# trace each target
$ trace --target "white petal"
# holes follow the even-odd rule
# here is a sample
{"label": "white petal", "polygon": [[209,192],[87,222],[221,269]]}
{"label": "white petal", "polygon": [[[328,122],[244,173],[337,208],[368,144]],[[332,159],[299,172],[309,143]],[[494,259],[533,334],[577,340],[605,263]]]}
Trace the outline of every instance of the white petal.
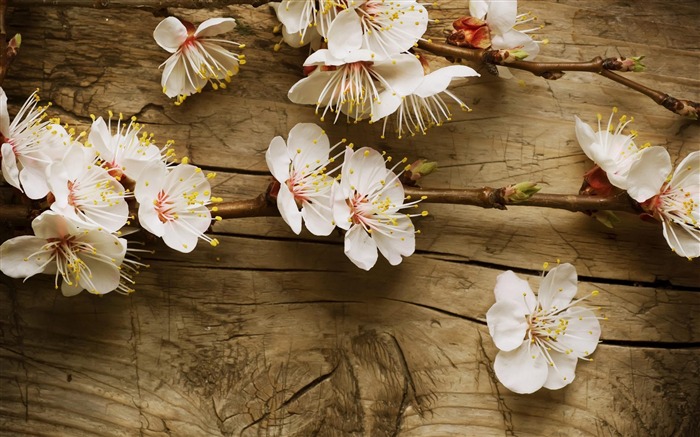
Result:
{"label": "white petal", "polygon": [[374,109],[371,112],[371,122],[375,122],[383,118],[387,117],[396,112],[403,102],[403,97],[389,90],[383,90],[379,95],[379,99],[373,106]]}
{"label": "white petal", "polygon": [[685,157],[677,167],[670,182],[670,185],[675,188],[680,188],[689,189],[694,186],[696,190],[700,185],[700,151],[694,151]]}
{"label": "white petal", "polygon": [[638,153],[638,157],[630,166],[626,182],[628,195],[639,202],[643,202],[658,194],[667,177],[671,174],[672,166],[670,156],[666,149],[660,146],[656,146],[643,149]]}
{"label": "white petal", "polygon": [[25,193],[30,199],[40,199],[44,197],[48,194],[49,190],[45,168],[25,166],[19,174],[20,182],[21,183]]}
{"label": "white petal", "polygon": [[589,125],[585,123],[577,116],[575,116],[575,130],[578,142],[582,149],[588,158],[597,163],[599,153],[600,144],[598,144],[598,138],[594,130]]}
{"label": "white petal", "polygon": [[489,8],[489,0],[469,0],[469,15],[476,18],[483,20],[485,18]]}
{"label": "white petal", "polygon": [[313,234],[319,236],[328,236],[335,228],[331,206],[331,201],[330,192],[325,196],[315,196],[312,203],[305,202],[301,212],[307,229]]}
{"label": "white petal", "polygon": [[184,24],[180,20],[175,17],[167,17],[158,24],[153,34],[155,40],[162,48],[171,53],[176,52],[180,46],[184,43],[187,38],[187,30]]}
{"label": "white petal", "polygon": [[289,189],[286,183],[281,183],[277,198],[277,205],[283,219],[290,227],[294,233],[298,234],[301,232],[302,224],[302,215],[296,203],[294,196]]}
{"label": "white petal", "polygon": [[352,224],[350,219],[352,215],[351,209],[346,200],[347,199],[341,184],[333,184],[331,191],[331,197],[332,203],[333,219],[336,225],[337,226],[342,229],[348,230]]}
{"label": "white petal", "polygon": [[15,155],[12,149],[12,145],[8,143],[3,143],[1,147],[2,161],[1,165],[3,177],[8,184],[22,191],[19,178],[19,170]]}
{"label": "white petal", "polygon": [[376,190],[382,186],[381,181],[385,179],[386,173],[386,169],[384,159],[380,153],[375,150],[368,147],[364,147],[354,152],[348,161],[343,163],[343,178],[346,178],[348,183],[353,186],[357,192],[365,195],[370,194],[372,190]]}
{"label": "white petal", "polygon": [[0,245],[0,271],[6,275],[13,278],[28,278],[45,270],[42,265],[48,260],[49,253],[40,253],[38,260],[36,256],[28,257],[38,252],[42,252],[42,247],[48,242],[44,239],[33,236],[20,236],[8,240]]}
{"label": "white petal", "polygon": [[486,313],[486,319],[490,334],[497,348],[504,351],[510,351],[520,346],[523,342],[528,326],[526,316],[528,313],[524,306],[520,305],[514,301],[508,300],[497,301]]}
{"label": "white petal", "polygon": [[600,323],[595,313],[591,310],[587,308],[579,306],[575,306],[562,313],[562,317],[567,321],[567,327],[563,334],[557,337],[557,342],[565,349],[569,349],[574,356],[581,357],[585,357],[593,353],[599,342],[601,331]]}
{"label": "white petal", "polygon": [[564,263],[553,268],[546,274],[540,285],[538,295],[539,302],[542,308],[546,310],[555,308],[562,309],[568,305],[576,294],[577,288],[577,274],[574,266],[568,263]]}
{"label": "white petal", "polygon": [[682,225],[673,221],[663,220],[663,234],[667,242],[673,251],[680,256],[688,258],[695,258],[700,257],[700,229],[691,225],[687,224]]}
{"label": "white petal", "polygon": [[499,351],[494,362],[494,370],[500,382],[507,388],[513,392],[523,394],[532,393],[540,389],[543,385],[548,377],[549,367],[546,360],[537,347],[530,347],[530,342],[525,340],[519,347],[511,351]]}
{"label": "white petal", "polygon": [[115,152],[109,148],[112,140],[112,135],[107,125],[102,117],[98,117],[92,124],[89,132],[87,143],[91,145],[106,159],[111,160]]}
{"label": "white petal", "polygon": [[428,97],[437,94],[446,90],[454,78],[460,78],[476,76],[480,76],[476,71],[469,67],[460,65],[453,65],[441,68],[425,76],[421,83],[413,93],[421,97]]}
{"label": "white petal", "polygon": [[191,213],[183,214],[176,220],[169,221],[164,224],[165,231],[162,238],[166,245],[182,253],[190,253],[196,246],[199,238],[211,224],[211,216],[207,216],[208,210],[205,206],[192,210]]}
{"label": "white petal", "polygon": [[527,281],[520,278],[513,272],[509,270],[498,275],[496,279],[496,284],[494,290],[494,294],[497,302],[506,301],[513,301],[522,306],[526,314],[532,313],[536,309],[537,301]]}
{"label": "white petal", "polygon": [[386,81],[386,85],[399,95],[404,96],[412,93],[421,82],[424,76],[423,68],[420,62],[414,55],[408,54],[400,54],[389,60],[378,62],[373,65],[372,70]]}
{"label": "white petal", "polygon": [[543,386],[548,389],[554,390],[559,389],[573,382],[575,375],[575,371],[578,359],[574,356],[551,351],[550,354],[554,365],[549,367],[549,371],[548,376]]}
{"label": "white petal", "polygon": [[165,228],[163,223],[160,219],[157,211],[153,204],[155,197],[143,197],[139,202],[138,217],[140,225],[146,230],[154,235],[161,237],[165,234]]}
{"label": "white petal", "polygon": [[64,279],[61,286],[62,295],[66,297],[71,297],[77,295],[85,289],[76,281],[74,277],[71,276],[71,284]]}
{"label": "white petal", "polygon": [[343,58],[353,51],[361,48],[363,37],[363,32],[360,18],[355,9],[345,9],[337,15],[332,22],[327,35],[328,43],[328,50],[332,53],[334,57]]}
{"label": "white petal", "polygon": [[313,73],[307,77],[302,79],[294,84],[290,89],[288,93],[288,97],[293,103],[302,104],[311,104],[315,105],[323,102],[319,102],[321,92],[326,85],[331,79],[334,73],[333,71],[321,71]]}
{"label": "white petal", "polygon": [[489,3],[488,13],[486,17],[486,20],[491,31],[496,34],[503,34],[512,29],[516,22],[517,10],[517,0],[494,0]]}
{"label": "white petal", "polygon": [[75,223],[67,219],[63,216],[51,210],[44,212],[32,221],[32,228],[35,235],[39,238],[46,240],[53,238],[61,238],[70,235],[74,235],[78,233]]}
{"label": "white petal", "polygon": [[377,247],[374,241],[360,225],[354,225],[346,233],[344,243],[344,252],[353,263],[360,268],[368,271],[375,265],[378,258]]}
{"label": "white petal", "polygon": [[293,160],[293,167],[298,172],[308,173],[324,165],[329,159],[330,146],[328,137],[321,127],[313,123],[298,123],[290,130],[287,143],[288,150],[288,154]]}
{"label": "white petal", "polygon": [[194,36],[198,38],[215,36],[221,34],[231,31],[237,26],[234,18],[212,18],[206,20],[200,24],[195,33]]}
{"label": "white petal", "polygon": [[266,153],[266,161],[269,169],[275,179],[283,185],[290,176],[290,166],[291,160],[289,156],[287,146],[284,140],[281,136],[277,136],[272,139]]}
{"label": "white petal", "polygon": [[279,20],[287,29],[291,33],[297,33],[308,26],[312,22],[313,14],[307,13],[308,9],[308,3],[316,0],[283,0],[279,6],[276,9],[277,16]]}
{"label": "white petal", "polygon": [[10,126],[10,122],[9,115],[7,107],[7,97],[3,89],[0,86],[0,134],[5,136],[9,136]]}
{"label": "white petal", "polygon": [[539,54],[539,44],[532,39],[528,34],[514,30],[512,30],[500,35],[496,35],[492,37],[492,48],[497,50],[506,49],[504,50],[517,49],[527,52],[528,56],[526,58],[528,61],[533,59]]}
{"label": "white petal", "polygon": [[120,280],[120,273],[116,264],[93,258],[85,254],[82,258],[91,274],[89,277],[87,272],[83,272],[79,280],[80,286],[93,293],[104,294],[112,291],[118,287]]}
{"label": "white petal", "polygon": [[377,230],[373,230],[372,237],[383,256],[388,260],[391,265],[397,265],[401,263],[404,256],[406,257],[412,255],[415,250],[415,231],[410,218],[404,216],[396,217],[397,225],[388,225],[383,229],[386,231],[392,230],[393,234],[388,235]]}

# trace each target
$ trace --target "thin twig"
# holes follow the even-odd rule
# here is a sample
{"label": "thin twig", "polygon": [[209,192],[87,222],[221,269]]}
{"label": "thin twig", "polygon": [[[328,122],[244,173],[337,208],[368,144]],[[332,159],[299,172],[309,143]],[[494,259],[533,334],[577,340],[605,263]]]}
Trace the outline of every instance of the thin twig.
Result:
{"label": "thin twig", "polygon": [[649,97],[656,103],[677,114],[693,118],[697,118],[700,107],[699,103],[688,100],[675,98],[665,93],[650,88],[628,78],[615,73],[611,70],[619,68],[619,63],[616,58],[605,58],[598,57],[586,62],[537,62],[518,60],[507,61],[502,58],[501,51],[493,50],[476,49],[460,47],[448,44],[422,40],[418,42],[418,47],[433,54],[446,57],[488,64],[499,65],[526,71],[546,79],[556,79],[562,76],[564,72],[584,72],[595,73]]}

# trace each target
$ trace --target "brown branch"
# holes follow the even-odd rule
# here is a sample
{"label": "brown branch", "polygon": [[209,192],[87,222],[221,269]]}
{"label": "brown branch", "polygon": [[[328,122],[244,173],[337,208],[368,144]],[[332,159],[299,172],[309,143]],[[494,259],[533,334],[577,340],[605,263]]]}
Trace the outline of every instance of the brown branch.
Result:
{"label": "brown branch", "polygon": [[605,58],[598,57],[586,62],[537,62],[518,60],[508,60],[504,55],[504,51],[466,48],[432,41],[418,41],[419,48],[440,56],[502,66],[527,71],[537,76],[552,80],[560,78],[565,72],[584,72],[595,73],[649,97],[656,103],[677,114],[697,119],[700,108],[700,104],[689,100],[677,99],[665,93],[650,88],[628,78],[613,72],[622,68],[620,61],[616,58]]}
{"label": "brown branch", "polygon": [[276,206],[268,198],[265,194],[261,194],[257,198],[251,199],[227,202],[218,204],[212,207],[212,212],[223,219],[251,217],[279,216],[279,212]]}

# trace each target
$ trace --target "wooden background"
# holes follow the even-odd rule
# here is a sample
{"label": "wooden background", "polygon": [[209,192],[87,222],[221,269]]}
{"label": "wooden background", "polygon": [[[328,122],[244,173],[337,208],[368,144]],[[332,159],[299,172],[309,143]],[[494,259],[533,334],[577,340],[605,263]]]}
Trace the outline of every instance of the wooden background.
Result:
{"label": "wooden background", "polygon": [[[583,214],[518,206],[505,211],[430,205],[431,216],[420,220],[416,254],[392,269],[383,258],[369,274],[356,268],[343,256],[341,235],[325,238],[293,234],[279,218],[243,219],[218,223],[212,231],[222,243],[217,249],[204,244],[185,257],[157,243],[133,295],[62,297],[46,276],[24,282],[0,276],[0,435],[151,436],[700,436],[700,282],[698,265],[670,252],[658,226],[627,216],[611,231]],[[300,78],[305,51],[286,48],[275,54],[270,7],[234,6],[196,9],[107,7],[31,6],[30,0],[18,0],[10,11],[7,33],[21,32],[24,44],[4,84],[13,112],[36,87],[64,121],[86,128],[92,113],[105,116],[108,110],[137,116],[161,143],[174,138],[179,153],[203,168],[217,171],[215,194],[226,199],[248,198],[264,191],[269,179],[263,155],[272,136],[285,135],[295,123],[317,121],[311,108],[290,104],[286,90]],[[541,181],[546,192],[575,193],[590,164],[575,141],[573,115],[593,123],[597,112],[607,115],[613,105],[635,117],[641,140],[668,147],[675,163],[700,146],[699,123],[673,115],[644,97],[592,74],[572,73],[551,82],[523,73],[508,81],[500,79],[485,75],[453,89],[475,111],[455,114],[454,121],[410,140],[379,139],[380,126],[323,124],[333,141],[342,138],[412,158],[429,157],[442,165],[424,184],[433,187],[497,186],[527,180]],[[575,264],[580,276],[580,295],[598,288],[597,303],[610,318],[602,324],[602,341],[591,362],[580,362],[575,382],[564,389],[524,396],[511,393],[496,382],[491,366],[496,352],[485,324],[485,313],[492,304],[495,276],[509,268],[529,278],[535,289],[542,263],[558,259]],[[634,78],[676,96],[700,101],[698,1],[522,1],[520,11],[533,11],[546,25],[541,60],[587,60],[595,56],[646,55],[648,70]],[[215,16],[233,16],[240,24],[230,38],[246,44],[247,63],[227,91],[206,90],[177,108],[161,93],[158,66],[168,55],[153,42],[152,31],[163,17],[170,14],[197,22]],[[443,1],[430,13],[444,20],[429,29],[436,36],[467,8],[467,1]]]}

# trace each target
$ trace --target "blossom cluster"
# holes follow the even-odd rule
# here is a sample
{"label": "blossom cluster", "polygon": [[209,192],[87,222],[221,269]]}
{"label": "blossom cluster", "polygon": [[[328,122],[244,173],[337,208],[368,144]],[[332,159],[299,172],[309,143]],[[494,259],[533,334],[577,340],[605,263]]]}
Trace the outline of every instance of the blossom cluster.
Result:
{"label": "blossom cluster", "polygon": [[595,131],[576,116],[576,132],[577,138],[584,152],[596,165],[600,169],[605,173],[605,180],[599,181],[596,188],[600,191],[609,191],[613,187],[626,190],[630,197],[639,203],[647,215],[661,221],[665,239],[673,251],[679,255],[692,259],[700,256],[700,151],[691,152],[677,165],[674,172],[669,153],[664,147],[647,144],[638,147],[635,142],[636,132],[625,133],[625,128],[634,120],[623,115],[615,126],[613,121],[618,108],[614,108],[606,126],[602,125],[603,116],[598,114],[598,131]]}
{"label": "blossom cluster", "polygon": [[317,2],[313,0],[284,0],[274,8],[282,25],[283,40],[294,47],[310,44],[315,51],[304,61],[304,70],[307,75],[289,89],[288,97],[294,103],[314,105],[322,120],[330,113],[335,123],[343,113],[347,121],[368,120],[373,123],[383,119],[385,133],[389,116],[395,114],[395,131],[399,137],[408,134],[425,133],[429,127],[441,124],[451,119],[451,112],[441,94],[453,99],[463,109],[468,109],[467,105],[447,89],[453,79],[479,76],[472,68],[457,65],[441,68],[431,72],[428,60],[410,52],[426,31],[429,19],[427,9],[419,2],[402,0],[392,1],[374,0],[327,2]]}
{"label": "blossom cluster", "polygon": [[[411,168],[408,164],[397,174],[395,170],[406,163],[406,159],[401,160],[388,170],[385,165],[393,159],[367,147],[355,150],[352,144],[345,145],[345,139],[331,147],[328,137],[320,127],[312,123],[301,123],[294,126],[289,133],[287,141],[279,136],[272,140],[266,153],[267,164],[279,187],[277,194],[277,205],[283,219],[298,235],[302,230],[302,221],[313,235],[327,236],[337,227],[345,231],[344,252],[354,264],[365,270],[371,269],[378,260],[378,250],[393,266],[401,263],[403,257],[411,255],[415,249],[415,229],[410,217],[427,214],[427,210],[417,214],[410,214],[402,211],[408,208],[416,208],[419,200],[405,202],[406,198],[403,186],[399,178],[402,172]],[[342,165],[332,166],[342,154],[343,158]],[[335,151],[342,146],[344,150]]]}
{"label": "blossom cluster", "polygon": [[219,199],[211,197],[209,180],[214,174],[204,175],[201,169],[188,163],[185,157],[177,164],[170,142],[160,149],[133,117],[127,124],[120,113],[116,122],[112,124],[112,112],[108,121],[94,117],[88,134],[75,135],[75,130],[60,125],[59,120],[49,118],[46,112],[49,106],[39,106],[37,93],[32,94],[11,122],[7,109],[7,97],[0,87],[0,133],[2,137],[2,174],[6,182],[47,208],[32,221],[34,236],[21,236],[5,241],[0,247],[0,270],[10,277],[27,278],[39,273],[54,274],[56,288],[62,278],[61,289],[64,295],[74,295],[85,289],[92,293],[103,294],[113,291],[132,292],[134,281],[132,275],[142,264],[126,254],[133,252],[123,236],[133,231],[128,226],[135,217],[130,211],[130,204],[138,206],[137,216],[141,227],[164,240],[169,247],[182,252],[191,252],[200,238],[216,245],[218,241],[203,234],[211,224],[211,214],[206,205]]}

